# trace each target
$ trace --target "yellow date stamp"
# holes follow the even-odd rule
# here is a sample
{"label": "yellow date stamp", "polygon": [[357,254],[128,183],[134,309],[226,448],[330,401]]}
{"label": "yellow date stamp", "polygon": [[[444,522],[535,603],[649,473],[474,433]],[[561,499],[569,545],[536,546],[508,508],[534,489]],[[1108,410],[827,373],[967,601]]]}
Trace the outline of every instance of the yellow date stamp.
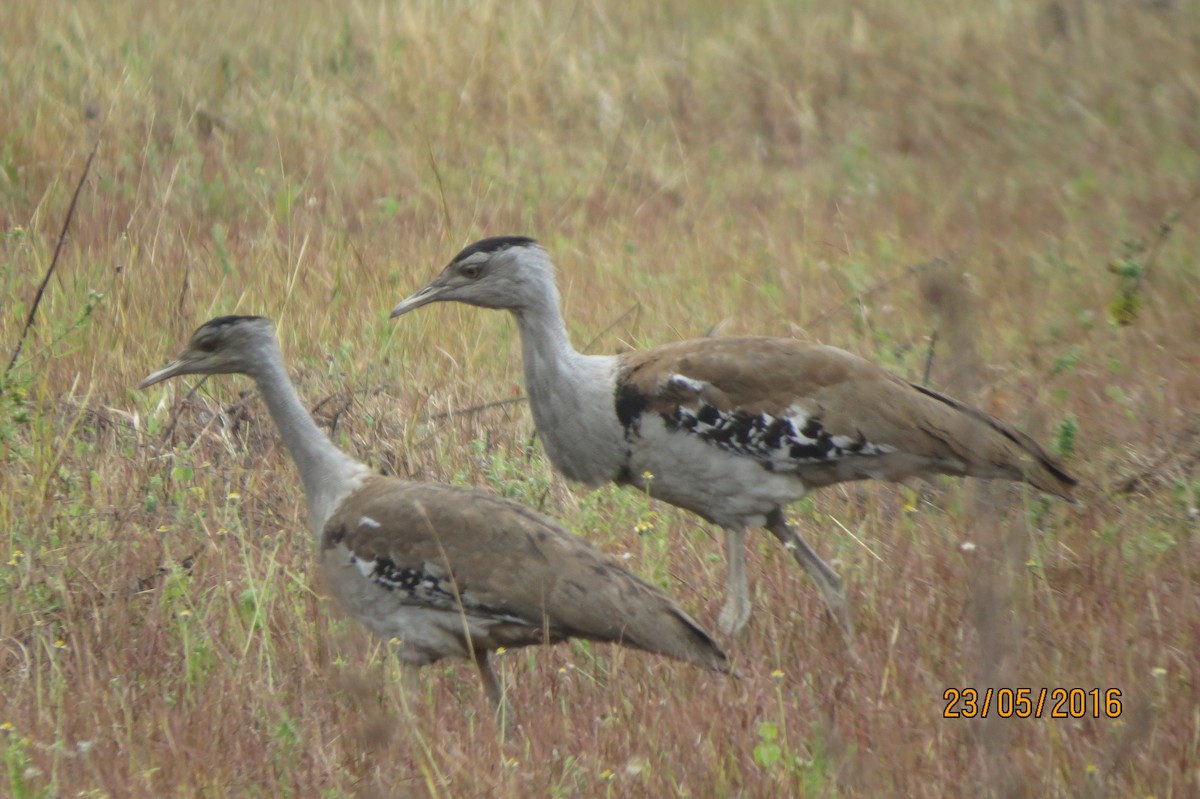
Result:
{"label": "yellow date stamp", "polygon": [[980,689],[950,687],[943,692],[944,702],[943,717],[948,719],[965,718],[969,719],[993,716],[1003,718],[1031,718],[1070,719],[1097,718],[1118,719],[1123,711],[1121,689],[1113,688],[1009,688],[1005,687]]}

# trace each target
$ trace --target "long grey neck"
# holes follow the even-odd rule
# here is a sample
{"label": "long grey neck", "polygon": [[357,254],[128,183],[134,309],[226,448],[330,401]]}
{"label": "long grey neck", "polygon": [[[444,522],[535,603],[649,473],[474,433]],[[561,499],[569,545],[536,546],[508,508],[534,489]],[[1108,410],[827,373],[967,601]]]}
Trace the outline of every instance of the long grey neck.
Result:
{"label": "long grey neck", "polygon": [[595,485],[613,479],[619,473],[624,450],[614,404],[617,359],[613,356],[582,355],[571,345],[559,306],[559,298],[551,280],[540,300],[514,312],[521,336],[526,387],[535,424],[550,461],[567,477]]}
{"label": "long grey neck", "polygon": [[272,343],[268,353],[256,360],[260,365],[252,374],[286,445],[294,460],[302,479],[309,507],[310,525],[318,542],[326,522],[344,495],[368,469],[339,450],[317,426],[299,399],[283,365],[282,356],[277,346]]}
{"label": "long grey neck", "polygon": [[547,389],[569,389],[588,357],[575,350],[570,341],[560,308],[558,290],[550,283],[541,297],[529,306],[514,312],[521,336],[524,370],[530,396],[535,395],[535,386]]}

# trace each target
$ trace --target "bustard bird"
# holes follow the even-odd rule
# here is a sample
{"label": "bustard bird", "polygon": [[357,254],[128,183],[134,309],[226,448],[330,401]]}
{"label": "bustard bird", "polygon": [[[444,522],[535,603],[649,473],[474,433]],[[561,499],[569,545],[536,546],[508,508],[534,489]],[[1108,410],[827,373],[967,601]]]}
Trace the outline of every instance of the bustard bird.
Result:
{"label": "bustard bird", "polygon": [[552,260],[537,242],[525,236],[484,238],[458,253],[435,280],[393,308],[392,318],[433,302],[454,301],[513,312],[520,332],[526,384],[535,425],[551,462],[567,477],[593,485],[608,481],[631,485],[669,503],[691,511],[724,529],[728,562],[726,598],[718,620],[721,632],[740,633],[751,615],[744,563],[744,536],[747,525],[764,525],[808,572],[850,642],[853,630],[841,579],[787,522],[783,508],[812,489],[854,479],[900,480],[937,474],[1020,480],[1063,498],[1077,482],[1032,439],[980,410],[901,379],[862,358],[830,346],[810,345],[791,339],[753,337],[696,339],[613,356],[583,355],[574,349],[565,330]]}
{"label": "bustard bird", "polygon": [[486,492],[379,476],[335,447],[304,409],[288,377],[271,323],[260,316],[229,316],[213,319],[196,330],[178,357],[141,381],[141,389],[178,375],[241,373],[253,377],[301,474],[322,570],[331,590],[349,613],[394,647],[403,660],[418,667],[448,656],[474,659],[493,709],[503,717],[506,704],[488,654],[497,649],[558,642],[573,637],[619,643],[723,672],[731,669],[725,654],[709,634],[658,589],[641,580],[545,516]]}

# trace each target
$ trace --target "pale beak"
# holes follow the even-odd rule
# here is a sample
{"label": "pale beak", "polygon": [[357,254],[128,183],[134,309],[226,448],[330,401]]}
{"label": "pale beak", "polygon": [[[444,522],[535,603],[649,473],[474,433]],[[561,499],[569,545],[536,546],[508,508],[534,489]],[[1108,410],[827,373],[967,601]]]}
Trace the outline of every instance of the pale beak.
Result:
{"label": "pale beak", "polygon": [[163,381],[183,372],[187,365],[183,360],[178,358],[171,361],[165,366],[149,375],[138,384],[138,390],[144,389]]}
{"label": "pale beak", "polygon": [[437,300],[439,295],[445,290],[446,286],[440,285],[435,281],[399,303],[391,311],[390,318],[396,318],[410,311]]}

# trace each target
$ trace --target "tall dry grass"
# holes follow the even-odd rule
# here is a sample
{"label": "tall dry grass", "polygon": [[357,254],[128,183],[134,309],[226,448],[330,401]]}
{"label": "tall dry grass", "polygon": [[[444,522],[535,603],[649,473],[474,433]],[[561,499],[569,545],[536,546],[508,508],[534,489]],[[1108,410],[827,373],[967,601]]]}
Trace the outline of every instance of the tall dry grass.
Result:
{"label": "tall dry grass", "polygon": [[[1200,458],[1200,224],[1200,24],[1195,3],[973,2],[536,3],[13,3],[0,27],[0,351],[8,358],[50,259],[83,159],[97,140],[99,152],[34,328],[0,395],[0,648],[3,794],[15,796],[1192,796],[1200,793],[1200,543],[1196,533]],[[505,655],[500,662],[525,724],[518,744],[502,747],[468,664],[434,666],[408,694],[377,646],[332,606],[314,575],[298,480],[245,379],[193,381],[139,394],[132,387],[211,315],[238,311],[275,317],[300,391],[341,446],[388,473],[486,486],[547,511],[665,587],[711,624],[724,591],[719,543],[693,519],[625,490],[585,492],[550,473],[522,404],[467,410],[522,393],[514,325],[493,313],[438,307],[390,324],[386,312],[475,236],[517,232],[538,236],[556,255],[571,332],[598,352],[713,333],[796,335],[842,345],[919,380],[931,354],[930,383],[989,408],[1063,450],[1086,485],[1081,509],[1001,486],[839,486],[796,505],[795,516],[847,579],[859,624],[860,663],[849,663],[811,585],[771,540],[750,539],[755,612],[748,635],[729,644],[745,677],[733,682],[613,647],[575,645]],[[1120,719],[943,719],[949,688],[1119,688]]]}

